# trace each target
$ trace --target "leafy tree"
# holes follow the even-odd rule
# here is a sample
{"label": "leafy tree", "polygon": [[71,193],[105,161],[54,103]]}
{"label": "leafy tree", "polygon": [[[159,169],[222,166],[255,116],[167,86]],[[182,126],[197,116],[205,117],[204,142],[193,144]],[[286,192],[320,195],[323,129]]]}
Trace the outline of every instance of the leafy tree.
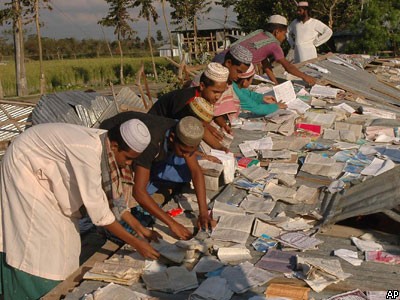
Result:
{"label": "leafy tree", "polygon": [[136,32],[131,28],[129,22],[133,22],[137,19],[132,18],[129,13],[129,9],[133,7],[133,4],[131,0],[105,0],[110,6],[109,10],[108,15],[99,21],[98,23],[103,26],[110,27],[114,27],[114,33],[117,37],[118,42],[118,46],[120,57],[120,84],[124,85],[123,64],[123,52],[121,42],[122,39],[129,38],[133,36]]}
{"label": "leafy tree", "polygon": [[147,20],[148,27],[148,31],[147,40],[149,46],[151,57],[153,69],[153,71],[156,81],[158,81],[158,77],[156,68],[155,63],[152,45],[151,28],[151,21],[152,21],[156,24],[157,24],[158,14],[155,8],[152,3],[152,0],[135,0],[133,6],[136,7],[140,7],[139,16],[139,17],[143,18]]}
{"label": "leafy tree", "polygon": [[157,30],[156,33],[156,39],[158,42],[162,42],[164,39],[164,38],[162,34],[161,30]]}
{"label": "leafy tree", "polygon": [[354,21],[351,27],[352,31],[358,34],[358,38],[351,43],[346,51],[352,52],[376,54],[380,51],[389,49],[397,53],[400,40],[400,3],[396,0],[368,0],[359,10],[354,19]]}
{"label": "leafy tree", "polygon": [[269,16],[275,14],[279,14],[285,16],[289,20],[293,18],[295,14],[296,6],[295,1],[286,1],[264,0],[238,0],[235,6],[234,10],[238,15],[238,21],[244,31],[249,32],[259,29],[263,29],[267,23]]}

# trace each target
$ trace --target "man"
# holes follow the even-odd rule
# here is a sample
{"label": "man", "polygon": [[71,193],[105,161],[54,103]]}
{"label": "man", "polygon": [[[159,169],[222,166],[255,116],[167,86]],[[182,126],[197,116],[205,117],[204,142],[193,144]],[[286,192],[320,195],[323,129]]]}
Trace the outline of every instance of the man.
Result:
{"label": "man", "polygon": [[317,47],[328,41],[332,35],[332,30],[327,25],[316,19],[310,17],[310,8],[308,2],[304,1],[298,2],[297,11],[297,18],[288,26],[288,41],[291,47],[294,48],[294,63],[297,63],[309,60],[317,57]]}
{"label": "man", "polygon": [[[264,71],[274,83],[279,84],[271,69],[269,59],[272,57],[274,61],[282,65],[287,72],[302,79],[310,85],[314,85],[316,82],[314,78],[302,72],[295,66],[286,60],[282,49],[280,45],[286,39],[287,27],[287,21],[285,17],[278,15],[272,15],[269,19],[267,26],[266,31],[260,30],[255,31],[245,36],[232,44],[231,48],[237,45],[241,45],[250,51],[252,55],[252,63],[257,64],[262,63]],[[216,57],[216,61],[221,62],[223,55],[221,54]]]}
{"label": "man", "polygon": [[153,115],[136,112],[123,112],[105,121],[101,124],[101,128],[111,128],[117,125],[133,118],[138,119],[145,123],[149,130],[151,135],[151,140],[149,145],[146,149],[134,162],[134,174],[135,172],[133,193],[134,197],[143,209],[166,224],[175,235],[181,239],[189,239],[192,235],[190,231],[182,225],[177,222],[160,208],[150,195],[155,192],[162,186],[168,186],[193,181],[199,207],[199,211],[198,224],[199,228],[209,229],[213,221],[209,215],[206,200],[206,193],[204,177],[197,160],[195,153],[201,140],[203,139],[204,129],[202,123],[197,119],[191,116],[185,117],[178,122],[174,120]]}
{"label": "man", "polygon": [[[1,288],[4,299],[38,299],[67,277],[79,267],[79,258],[81,246],[78,224],[80,216],[80,208],[84,205],[93,223],[104,227],[122,240],[131,245],[144,257],[154,259],[160,255],[146,241],[139,239],[130,234],[119,224],[110,208],[107,197],[102,188],[102,164],[107,164],[107,144],[109,145],[117,165],[121,167],[128,165],[146,148],[150,141],[150,133],[144,124],[137,120],[131,120],[115,128],[108,136],[106,131],[69,124],[40,124],[26,130],[11,143],[2,161],[0,172],[1,203],[0,216]],[[145,235],[152,235],[138,223],[136,229]]]}

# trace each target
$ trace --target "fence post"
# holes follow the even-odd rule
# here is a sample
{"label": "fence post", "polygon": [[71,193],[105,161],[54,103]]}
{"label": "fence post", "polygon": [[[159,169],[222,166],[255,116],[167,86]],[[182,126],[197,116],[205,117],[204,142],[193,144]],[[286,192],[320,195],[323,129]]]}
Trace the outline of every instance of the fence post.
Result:
{"label": "fence post", "polygon": [[3,87],[2,89],[1,79],[0,82],[0,99],[3,99],[4,98]]}

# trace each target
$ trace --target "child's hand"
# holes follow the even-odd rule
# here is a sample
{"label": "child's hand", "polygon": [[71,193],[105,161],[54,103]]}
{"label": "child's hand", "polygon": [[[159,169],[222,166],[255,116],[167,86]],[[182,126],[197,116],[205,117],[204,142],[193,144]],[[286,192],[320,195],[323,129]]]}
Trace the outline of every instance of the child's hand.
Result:
{"label": "child's hand", "polygon": [[279,109],[286,109],[287,107],[287,105],[286,104],[282,102],[278,102],[277,104],[278,104]]}
{"label": "child's hand", "polygon": [[276,97],[266,95],[263,99],[264,103],[271,104],[277,103],[276,99],[274,98]]}

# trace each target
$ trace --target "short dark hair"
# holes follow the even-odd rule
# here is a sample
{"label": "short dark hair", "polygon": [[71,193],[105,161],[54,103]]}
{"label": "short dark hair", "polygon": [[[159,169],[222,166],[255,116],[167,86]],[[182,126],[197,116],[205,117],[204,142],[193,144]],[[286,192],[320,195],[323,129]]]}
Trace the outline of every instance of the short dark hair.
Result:
{"label": "short dark hair", "polygon": [[131,149],[123,139],[121,134],[120,129],[121,124],[116,126],[115,126],[109,130],[107,134],[110,141],[110,142],[112,141],[116,142],[120,151],[128,151]]}
{"label": "short dark hair", "polygon": [[269,33],[274,33],[272,32],[276,30],[280,30],[282,31],[287,30],[287,25],[280,24],[274,23],[268,23],[266,27],[266,31],[271,32]]}
{"label": "short dark hair", "polygon": [[200,77],[200,82],[204,83],[205,87],[214,86],[215,84],[214,80],[211,79],[207,77],[204,73],[205,72],[203,72]]}
{"label": "short dark hair", "polygon": [[248,64],[242,62],[238,60],[234,57],[233,56],[230,51],[228,51],[225,56],[224,61],[224,65],[225,63],[228,59],[230,59],[233,65],[239,66],[243,64],[247,66],[250,66],[250,63]]}

